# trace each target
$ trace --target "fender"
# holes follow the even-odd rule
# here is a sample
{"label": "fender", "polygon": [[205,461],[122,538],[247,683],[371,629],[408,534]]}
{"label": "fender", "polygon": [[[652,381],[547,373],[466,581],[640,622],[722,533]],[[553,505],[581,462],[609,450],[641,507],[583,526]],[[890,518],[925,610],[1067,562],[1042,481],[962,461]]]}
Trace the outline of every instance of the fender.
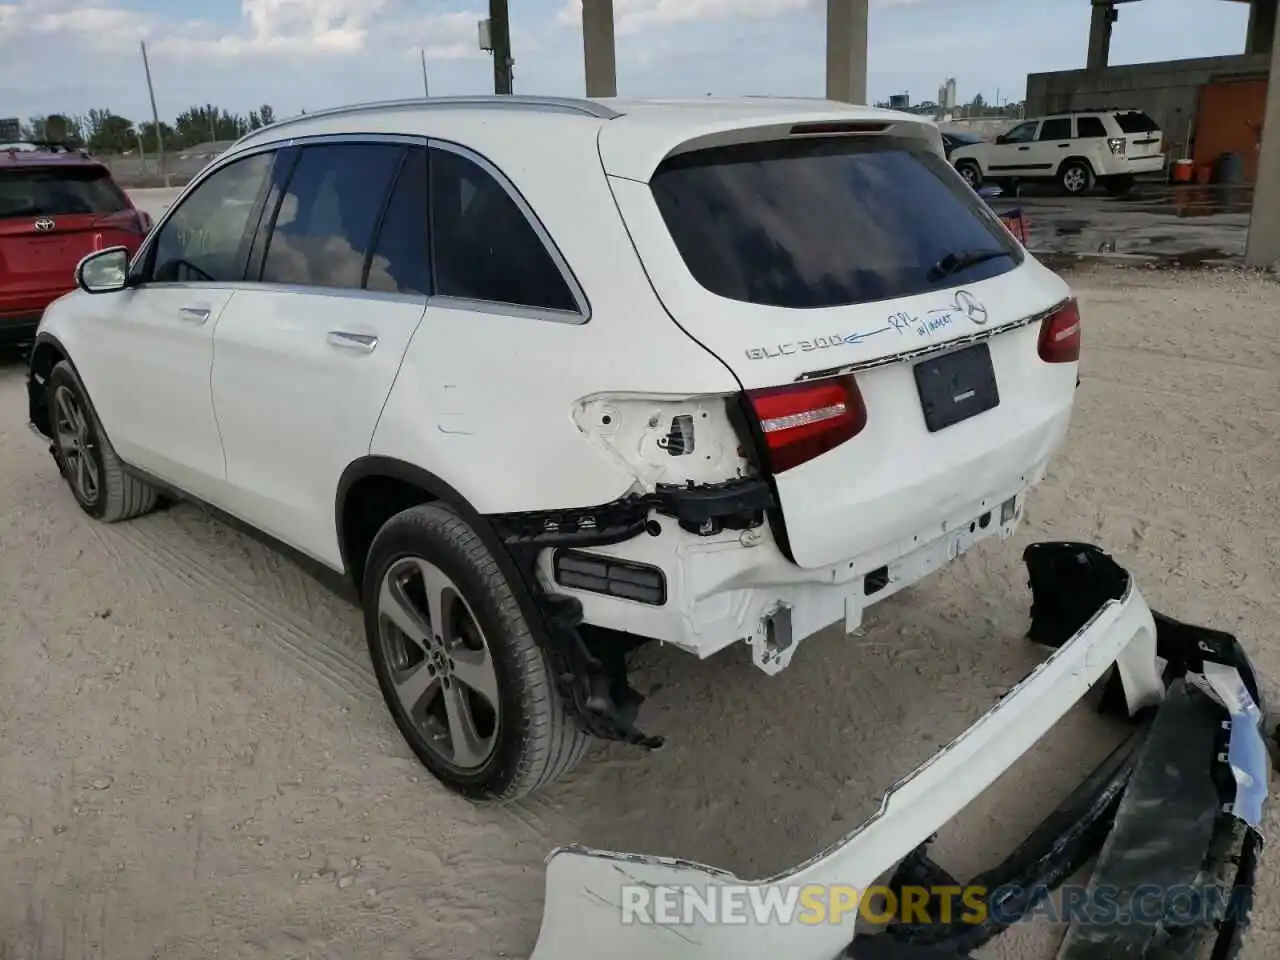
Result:
{"label": "fender", "polygon": [[48,374],[52,368],[52,362],[46,366],[41,362],[49,349],[54,350],[71,365],[77,376],[84,382],[68,350],[55,335],[43,330],[37,334],[29,356],[27,382],[29,423],[35,432],[52,442],[52,428],[49,420],[44,387]]}

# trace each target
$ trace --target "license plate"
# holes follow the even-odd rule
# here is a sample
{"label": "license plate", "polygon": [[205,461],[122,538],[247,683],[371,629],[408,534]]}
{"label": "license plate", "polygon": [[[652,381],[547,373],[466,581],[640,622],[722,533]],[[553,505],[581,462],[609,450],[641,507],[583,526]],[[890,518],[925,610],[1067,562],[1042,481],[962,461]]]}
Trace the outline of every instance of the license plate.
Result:
{"label": "license plate", "polygon": [[968,419],[997,406],[1000,400],[988,344],[980,343],[967,348],[923,361],[913,368],[927,429],[932,433]]}

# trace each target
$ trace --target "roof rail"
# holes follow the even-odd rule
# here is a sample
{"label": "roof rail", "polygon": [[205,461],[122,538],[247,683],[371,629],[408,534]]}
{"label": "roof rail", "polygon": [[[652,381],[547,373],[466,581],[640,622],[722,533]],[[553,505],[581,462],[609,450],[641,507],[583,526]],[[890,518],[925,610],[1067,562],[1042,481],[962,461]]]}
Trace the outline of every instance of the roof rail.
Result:
{"label": "roof rail", "polygon": [[619,112],[599,102],[587,99],[562,97],[518,95],[465,95],[457,96],[407,98],[336,106],[287,118],[249,132],[235,143],[255,137],[268,130],[276,130],[297,123],[318,118],[329,118],[378,110],[471,108],[483,109],[540,111],[573,114],[609,120],[622,116]]}

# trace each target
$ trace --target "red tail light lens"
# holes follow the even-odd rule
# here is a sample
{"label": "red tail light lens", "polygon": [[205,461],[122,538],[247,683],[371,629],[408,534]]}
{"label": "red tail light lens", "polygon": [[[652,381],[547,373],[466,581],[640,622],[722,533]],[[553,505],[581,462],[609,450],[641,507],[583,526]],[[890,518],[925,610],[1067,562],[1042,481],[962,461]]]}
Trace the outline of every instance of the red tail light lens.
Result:
{"label": "red tail light lens", "polygon": [[748,396],[758,420],[767,450],[769,466],[774,473],[780,473],[813,459],[856,436],[867,423],[867,412],[854,376],[847,376],[748,392]]}
{"label": "red tail light lens", "polygon": [[1048,363],[1065,363],[1078,361],[1081,348],[1081,321],[1077,301],[1073,298],[1056,312],[1042,321],[1038,344],[1038,352],[1041,359]]}

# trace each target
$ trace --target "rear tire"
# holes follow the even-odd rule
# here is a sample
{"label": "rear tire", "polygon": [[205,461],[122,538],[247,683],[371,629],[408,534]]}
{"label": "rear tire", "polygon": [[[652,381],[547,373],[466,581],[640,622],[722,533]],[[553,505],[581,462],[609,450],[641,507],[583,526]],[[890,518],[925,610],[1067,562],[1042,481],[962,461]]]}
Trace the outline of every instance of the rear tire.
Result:
{"label": "rear tire", "polygon": [[370,548],[363,586],[366,633],[372,662],[385,701],[400,732],[423,765],[447,788],[475,800],[511,800],[527,795],[569,772],[581,758],[591,738],[562,703],[550,664],[534,636],[514,592],[491,553],[473,529],[450,507],[437,503],[413,507],[392,517],[379,531]]}
{"label": "rear tire", "polygon": [[64,360],[56,364],[50,373],[46,386],[53,455],[61,473],[82,510],[91,517],[110,524],[146,514],[154,509],[158,500],[158,490],[129,472],[112,447],[82,383],[70,363]]}
{"label": "rear tire", "polygon": [[1088,163],[1082,160],[1070,160],[1063,164],[1059,171],[1059,182],[1064,192],[1069,195],[1078,196],[1088,192],[1094,181],[1094,175],[1092,169]]}

